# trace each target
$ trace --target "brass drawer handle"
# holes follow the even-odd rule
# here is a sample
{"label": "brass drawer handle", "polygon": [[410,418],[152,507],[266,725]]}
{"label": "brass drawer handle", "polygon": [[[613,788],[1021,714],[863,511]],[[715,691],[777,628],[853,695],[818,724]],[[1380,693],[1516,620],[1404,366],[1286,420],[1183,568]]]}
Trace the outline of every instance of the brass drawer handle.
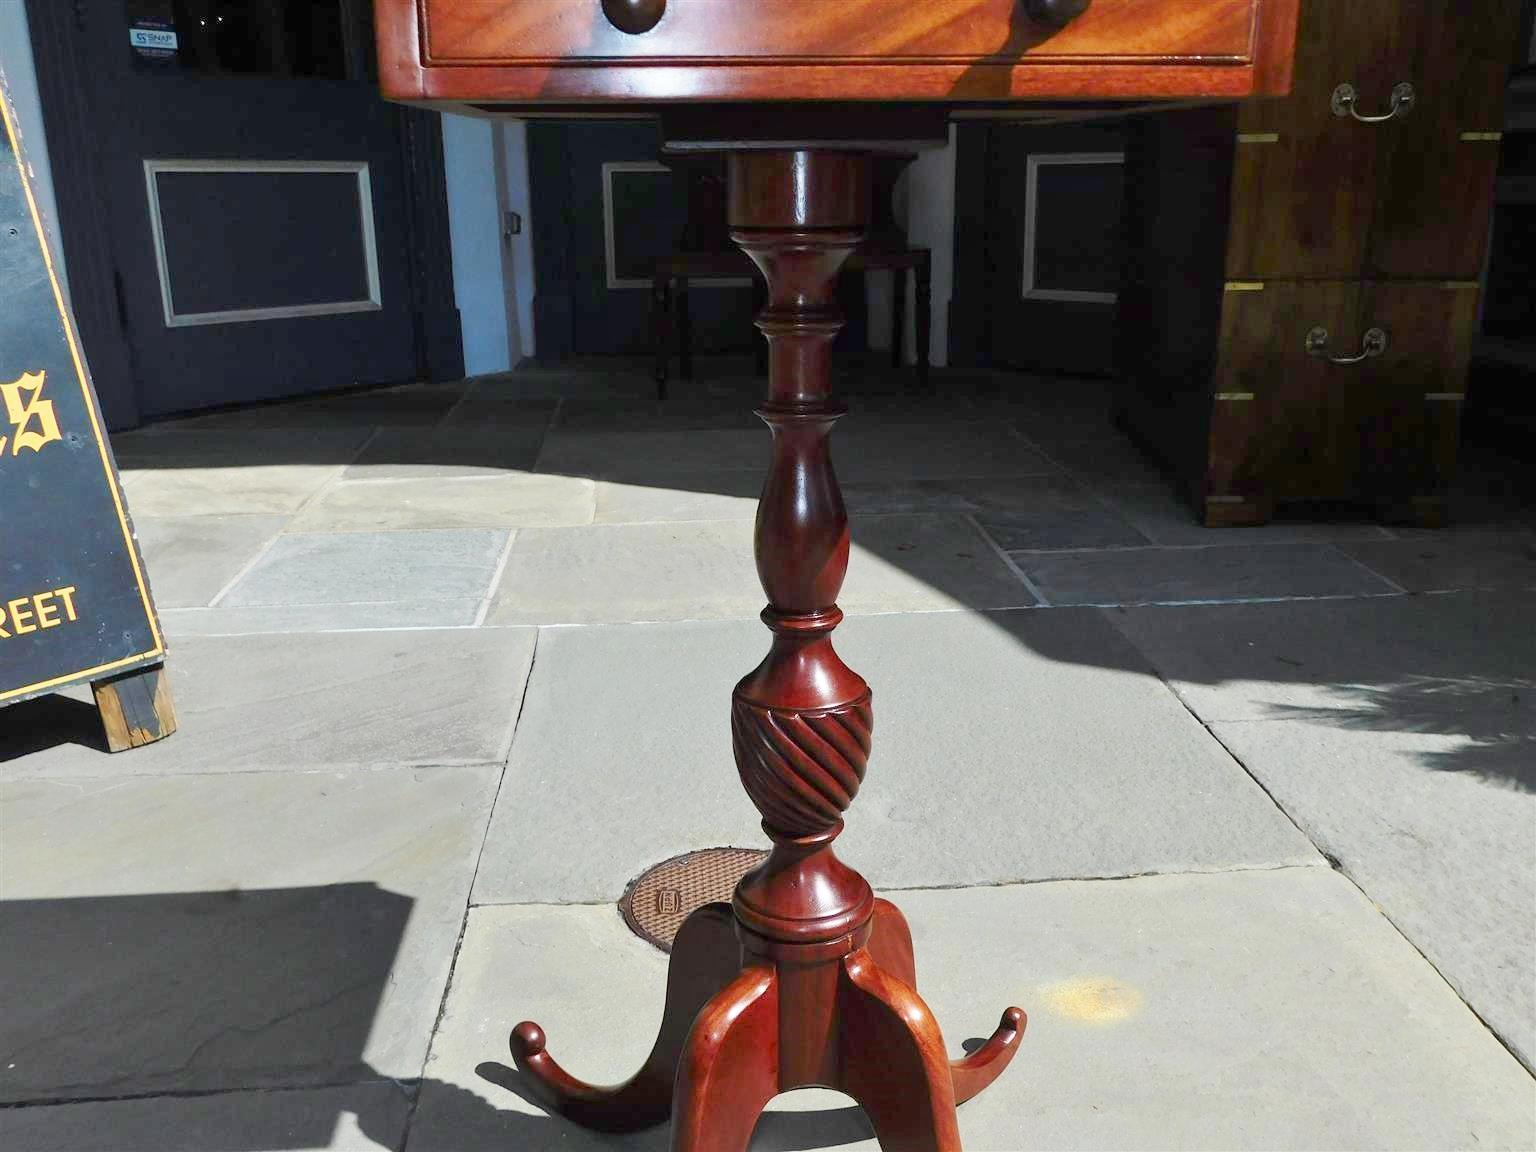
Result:
{"label": "brass drawer handle", "polygon": [[1386,114],[1371,116],[1361,114],[1357,107],[1359,95],[1352,83],[1342,83],[1332,93],[1331,107],[1335,115],[1340,118],[1351,117],[1362,123],[1371,124],[1383,123],[1410,112],[1417,99],[1416,89],[1411,83],[1404,82],[1397,85],[1391,93],[1391,108]]}
{"label": "brass drawer handle", "polygon": [[1328,352],[1330,336],[1326,328],[1319,326],[1310,330],[1306,337],[1305,346],[1307,355],[1339,365],[1348,365],[1360,363],[1366,360],[1382,356],[1389,348],[1389,337],[1382,328],[1371,328],[1364,335],[1361,354],[1351,356],[1334,356]]}

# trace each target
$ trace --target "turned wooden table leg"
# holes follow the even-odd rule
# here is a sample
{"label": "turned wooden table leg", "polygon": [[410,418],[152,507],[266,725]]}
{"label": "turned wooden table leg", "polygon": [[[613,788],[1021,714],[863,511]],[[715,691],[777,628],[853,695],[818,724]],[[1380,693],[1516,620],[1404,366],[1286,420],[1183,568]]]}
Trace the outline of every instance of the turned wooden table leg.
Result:
{"label": "turned wooden table leg", "polygon": [[828,437],[842,410],[830,396],[832,342],[843,323],[835,302],[837,271],[862,238],[869,205],[870,155],[851,151],[805,149],[734,152],[729,158],[731,235],[763,272],[769,295],[757,322],[769,347],[769,396],[758,412],[772,432],[772,458],[758,510],[755,545],[758,573],[769,602],[761,615],[771,634],[770,653],[735,688],[731,708],[733,751],[739,775],[774,845],[767,860],[739,883],[731,907],[740,957],[723,936],[728,919],[721,905],[699,910],[683,927],[674,949],[664,1024],[649,1062],[631,1082],[606,1090],[575,1081],[547,1055],[542,1031],[530,1022],[519,1025],[512,1039],[513,1056],[546,1106],[592,1126],[625,1129],[658,1122],[671,1107],[674,1152],[746,1152],[758,1114],[774,1095],[797,1088],[823,1085],[845,1091],[863,1106],[887,1152],[960,1152],[956,1104],[991,1083],[1016,1052],[1025,1017],[1012,1007],[987,1045],[965,1060],[948,1060],[937,1021],[917,993],[911,934],[895,905],[876,900],[866,879],[837,859],[832,847],[865,774],[872,734],[871,689],[835,652],[831,636],[843,616],[836,603],[850,557],[849,521],[831,462]]}

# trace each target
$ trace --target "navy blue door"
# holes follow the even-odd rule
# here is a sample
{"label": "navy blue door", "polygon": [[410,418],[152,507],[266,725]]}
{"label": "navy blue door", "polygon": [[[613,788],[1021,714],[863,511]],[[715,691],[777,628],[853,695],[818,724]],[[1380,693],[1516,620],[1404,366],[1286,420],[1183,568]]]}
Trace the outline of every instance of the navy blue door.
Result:
{"label": "navy blue door", "polygon": [[412,377],[417,363],[406,236],[406,174],[401,163],[400,113],[379,98],[374,80],[367,7],[352,0],[104,0],[76,6],[92,77],[91,92],[112,243],[138,410],[147,417]]}

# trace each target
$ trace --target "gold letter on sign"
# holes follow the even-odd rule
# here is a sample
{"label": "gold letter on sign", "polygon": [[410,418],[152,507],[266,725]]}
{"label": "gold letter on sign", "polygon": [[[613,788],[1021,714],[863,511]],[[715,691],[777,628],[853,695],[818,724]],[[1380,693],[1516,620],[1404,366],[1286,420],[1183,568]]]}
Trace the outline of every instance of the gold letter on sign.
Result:
{"label": "gold letter on sign", "polygon": [[[62,439],[52,401],[42,399],[45,372],[25,373],[17,381],[0,385],[0,398],[3,402],[6,416],[15,430],[10,454],[17,457],[24,448],[37,452],[48,443]],[[0,454],[4,453],[7,439],[0,435]]]}

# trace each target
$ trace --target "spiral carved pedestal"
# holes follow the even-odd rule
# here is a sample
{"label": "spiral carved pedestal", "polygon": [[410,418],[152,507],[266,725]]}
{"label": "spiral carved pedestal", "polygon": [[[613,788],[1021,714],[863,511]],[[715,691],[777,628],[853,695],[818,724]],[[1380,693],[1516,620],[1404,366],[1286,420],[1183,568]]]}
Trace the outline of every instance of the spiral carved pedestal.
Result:
{"label": "spiral carved pedestal", "polygon": [[766,862],[741,880],[731,905],[709,904],[688,917],[674,943],[663,1025],[647,1065],[625,1085],[598,1089],[568,1076],[548,1055],[542,1030],[527,1021],[512,1033],[512,1056],[545,1106],[591,1127],[627,1131],[672,1119],[674,1152],[746,1152],[758,1116],[771,1097],[797,1087],[824,1086],[846,1092],[863,1106],[886,1152],[959,1152],[956,1106],[991,1083],[1011,1059],[1025,1023],[1021,1010],[1009,1008],[991,1039],[973,1055],[951,1063],[932,1013],[918,996],[910,933],[898,909],[874,896],[865,878],[839,861],[831,847],[865,774],[872,734],[871,690],[838,656],[830,638],[842,616],[836,605],[850,555],[848,520],[831,462],[827,438],[842,410],[830,398],[831,343],[842,322],[832,299],[838,268],[859,241],[868,215],[870,156],[864,152],[804,149],[734,152],[730,158],[732,237],[763,270],[770,298],[757,323],[769,342],[770,396],[759,412],[773,433],[773,455],[755,526],[757,568],[769,602],[762,616],[773,636],[769,654],[734,690],[731,717],[734,755],[741,779],[774,845]]}

